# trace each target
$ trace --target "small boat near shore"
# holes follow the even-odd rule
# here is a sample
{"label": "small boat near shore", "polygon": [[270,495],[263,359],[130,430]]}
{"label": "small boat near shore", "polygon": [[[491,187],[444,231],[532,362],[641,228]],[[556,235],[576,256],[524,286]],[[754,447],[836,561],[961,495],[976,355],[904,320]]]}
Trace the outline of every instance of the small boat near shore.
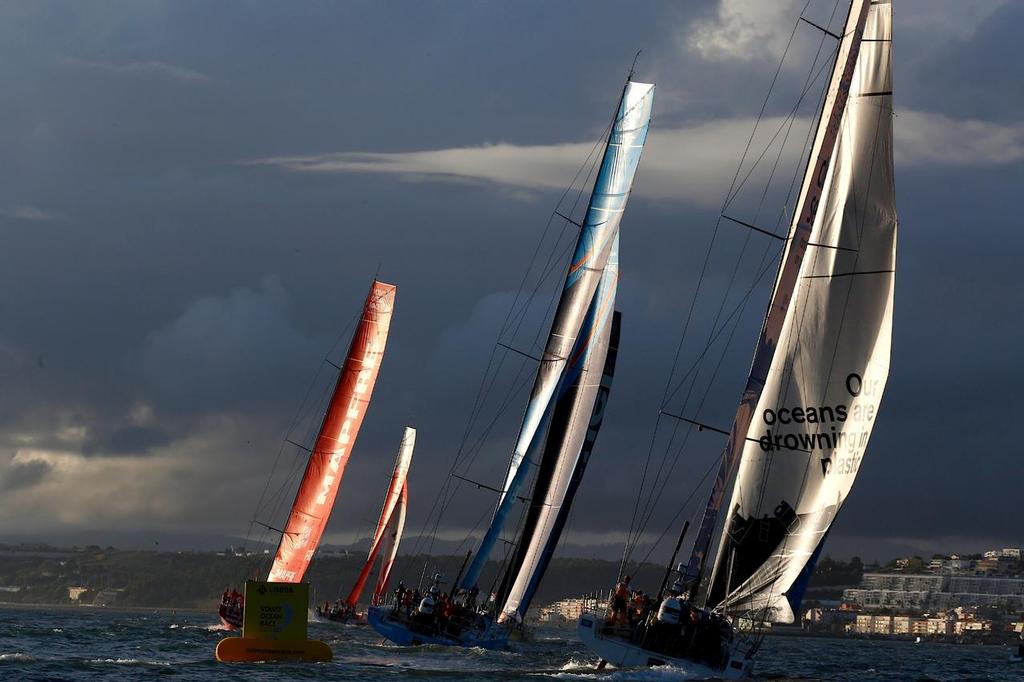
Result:
{"label": "small boat near shore", "polygon": [[316,613],[319,618],[345,624],[367,624],[366,612],[359,609],[358,604],[371,571],[379,559],[381,564],[379,574],[372,593],[371,606],[380,603],[387,594],[390,575],[400,544],[405,524],[408,501],[408,476],[416,440],[416,428],[406,427],[367,559],[346,599],[317,606]]}

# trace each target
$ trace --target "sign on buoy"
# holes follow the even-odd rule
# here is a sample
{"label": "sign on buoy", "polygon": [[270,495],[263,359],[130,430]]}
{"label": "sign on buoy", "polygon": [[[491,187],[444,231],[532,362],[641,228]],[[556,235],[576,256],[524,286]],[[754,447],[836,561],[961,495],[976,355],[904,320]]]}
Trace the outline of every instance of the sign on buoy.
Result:
{"label": "sign on buoy", "polygon": [[221,640],[216,649],[217,661],[249,662],[281,660],[331,661],[333,652],[324,642],[308,639],[308,613],[309,591],[307,583],[272,583],[260,581],[247,581],[245,588],[244,617],[241,637],[228,637]]}

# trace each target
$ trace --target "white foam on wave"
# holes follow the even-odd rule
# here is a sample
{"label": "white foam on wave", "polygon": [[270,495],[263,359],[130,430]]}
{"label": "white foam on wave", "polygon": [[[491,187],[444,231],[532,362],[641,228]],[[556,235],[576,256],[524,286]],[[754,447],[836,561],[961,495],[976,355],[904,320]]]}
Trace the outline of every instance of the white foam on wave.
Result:
{"label": "white foam on wave", "polygon": [[210,632],[217,632],[230,630],[231,629],[221,623],[209,625],[187,624],[170,624],[167,629],[174,630],[200,630]]}
{"label": "white foam on wave", "polygon": [[36,660],[35,658],[27,654],[20,652],[15,652],[13,653],[8,653],[0,654],[0,662],[31,662]]}
{"label": "white foam on wave", "polygon": [[602,671],[597,671],[594,663],[571,658],[562,668],[562,672],[542,673],[533,673],[536,675],[558,679],[573,680],[591,680],[603,682],[661,682],[700,679],[683,669],[670,666],[660,666],[643,669],[621,669],[607,668]]}
{"label": "white foam on wave", "polygon": [[157,661],[145,661],[140,659],[130,658],[107,658],[103,659],[89,659],[87,663],[97,663],[121,665],[149,665],[170,666],[171,662]]}

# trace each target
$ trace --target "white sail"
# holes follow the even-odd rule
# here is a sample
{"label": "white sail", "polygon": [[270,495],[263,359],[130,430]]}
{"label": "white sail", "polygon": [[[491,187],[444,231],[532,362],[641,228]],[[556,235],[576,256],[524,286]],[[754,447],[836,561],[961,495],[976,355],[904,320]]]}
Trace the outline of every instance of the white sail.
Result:
{"label": "white sail", "polygon": [[[384,546],[387,533],[395,527],[392,521],[396,514],[396,509],[404,504],[402,498],[407,495],[407,480],[416,441],[416,429],[412,427],[405,427],[399,451],[371,545],[367,559],[345,601],[350,608],[355,608],[361,595],[370,572]],[[388,550],[385,549],[383,554],[387,555]],[[404,505],[401,513],[404,514]]]}
{"label": "white sail", "polygon": [[[522,562],[515,567],[516,573],[502,610],[502,620],[509,616],[518,620],[523,617],[539,577],[540,568],[546,564],[544,554],[548,549],[563,504],[572,504],[566,497],[586,438],[591,428],[591,419],[602,382],[602,373],[608,353],[619,271],[618,254],[618,237],[616,237],[603,276],[593,299],[591,311],[583,327],[583,333],[569,360],[569,368],[573,375],[563,382],[561,390],[571,402],[565,414],[557,416],[564,420],[564,424],[553,424],[552,430],[559,426],[557,442],[548,441],[551,452],[545,452],[543,457],[552,459],[550,478],[542,482],[544,491],[543,502],[535,502],[536,514],[532,526],[525,530],[520,542],[524,544]],[[540,475],[546,473],[542,467]]]}
{"label": "white sail", "polygon": [[536,450],[543,437],[543,426],[550,415],[554,394],[561,381],[619,233],[619,229],[650,126],[655,85],[630,81],[626,83],[608,139],[572,259],[569,264],[563,289],[559,299],[536,378],[510,460],[509,468],[493,517],[477,552],[464,575],[460,586],[465,589],[474,587],[506,523],[528,470],[522,466],[528,454]]}
{"label": "white sail", "polygon": [[889,369],[892,324],[897,223],[893,171],[891,76],[891,2],[854,0],[846,39],[856,41],[856,20],[866,10],[862,41],[826,176],[812,162],[805,182],[821,185],[821,198],[790,298],[780,302],[777,289],[771,306],[785,305],[785,316],[755,408],[748,413],[745,440],[733,438],[741,454],[706,596],[707,605],[722,607],[733,613],[754,611],[771,622],[791,622],[808,574],[829,527],[851,490],[872,432]]}
{"label": "white sail", "polygon": [[403,485],[397,505],[389,521],[380,546],[381,565],[378,579],[373,592],[372,603],[377,604],[384,600],[390,576],[398,551],[401,541],[405,523],[408,501],[408,481],[406,480]]}

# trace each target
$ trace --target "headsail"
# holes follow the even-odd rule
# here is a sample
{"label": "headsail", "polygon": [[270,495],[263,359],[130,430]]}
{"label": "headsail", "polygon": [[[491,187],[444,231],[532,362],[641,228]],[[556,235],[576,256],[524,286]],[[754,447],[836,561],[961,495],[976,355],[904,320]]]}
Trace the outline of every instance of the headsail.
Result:
{"label": "headsail", "polygon": [[[402,506],[401,514],[404,522],[404,507],[401,503],[402,498],[406,495],[407,479],[416,439],[416,428],[406,427],[389,486],[377,525],[367,559],[346,600],[347,605],[351,608],[355,607],[361,595],[371,570],[388,539],[389,528],[393,529],[398,507]],[[390,564],[394,557],[388,557],[385,550],[385,563]],[[397,552],[397,541],[392,541],[393,551]]]}
{"label": "headsail", "polygon": [[[516,555],[510,567],[505,594],[499,595],[499,601],[503,601],[502,618],[512,617],[519,622],[523,619],[557,546],[602,424],[614,374],[622,319],[618,312],[612,312],[611,320],[595,319],[590,343],[574,351],[574,361],[557,400],[525,526],[518,543]],[[594,313],[600,309],[601,296],[595,296]]]}
{"label": "headsail", "polygon": [[402,488],[400,497],[383,536],[379,552],[382,559],[379,576],[375,586],[371,603],[378,604],[383,600],[386,592],[390,575],[400,544],[404,528],[408,503],[408,481],[406,481]]}
{"label": "headsail", "polygon": [[800,597],[793,585],[811,562],[853,484],[872,429],[888,374],[892,323],[896,237],[896,220],[892,157],[891,54],[891,3],[877,0],[853,0],[801,194],[797,215],[744,393],[695,554],[710,544],[710,530],[726,492],[726,480],[733,480],[711,570],[702,584],[702,595],[709,606],[725,607],[731,612],[755,612],[761,619],[791,623]]}
{"label": "headsail", "polygon": [[268,578],[270,582],[301,582],[318,545],[329,518],[353,446],[372,394],[385,348],[395,299],[396,286],[374,280],[364,306],[361,320],[354,335],[309,459],[286,525]]}
{"label": "headsail", "polygon": [[542,434],[542,426],[549,417],[553,399],[617,239],[620,224],[648,131],[653,103],[654,85],[627,81],[609,137],[556,311],[535,382],[513,452],[504,487],[493,518],[479,549],[461,583],[463,589],[474,586],[499,536],[525,477],[527,468],[521,466],[527,453],[538,448]]}

